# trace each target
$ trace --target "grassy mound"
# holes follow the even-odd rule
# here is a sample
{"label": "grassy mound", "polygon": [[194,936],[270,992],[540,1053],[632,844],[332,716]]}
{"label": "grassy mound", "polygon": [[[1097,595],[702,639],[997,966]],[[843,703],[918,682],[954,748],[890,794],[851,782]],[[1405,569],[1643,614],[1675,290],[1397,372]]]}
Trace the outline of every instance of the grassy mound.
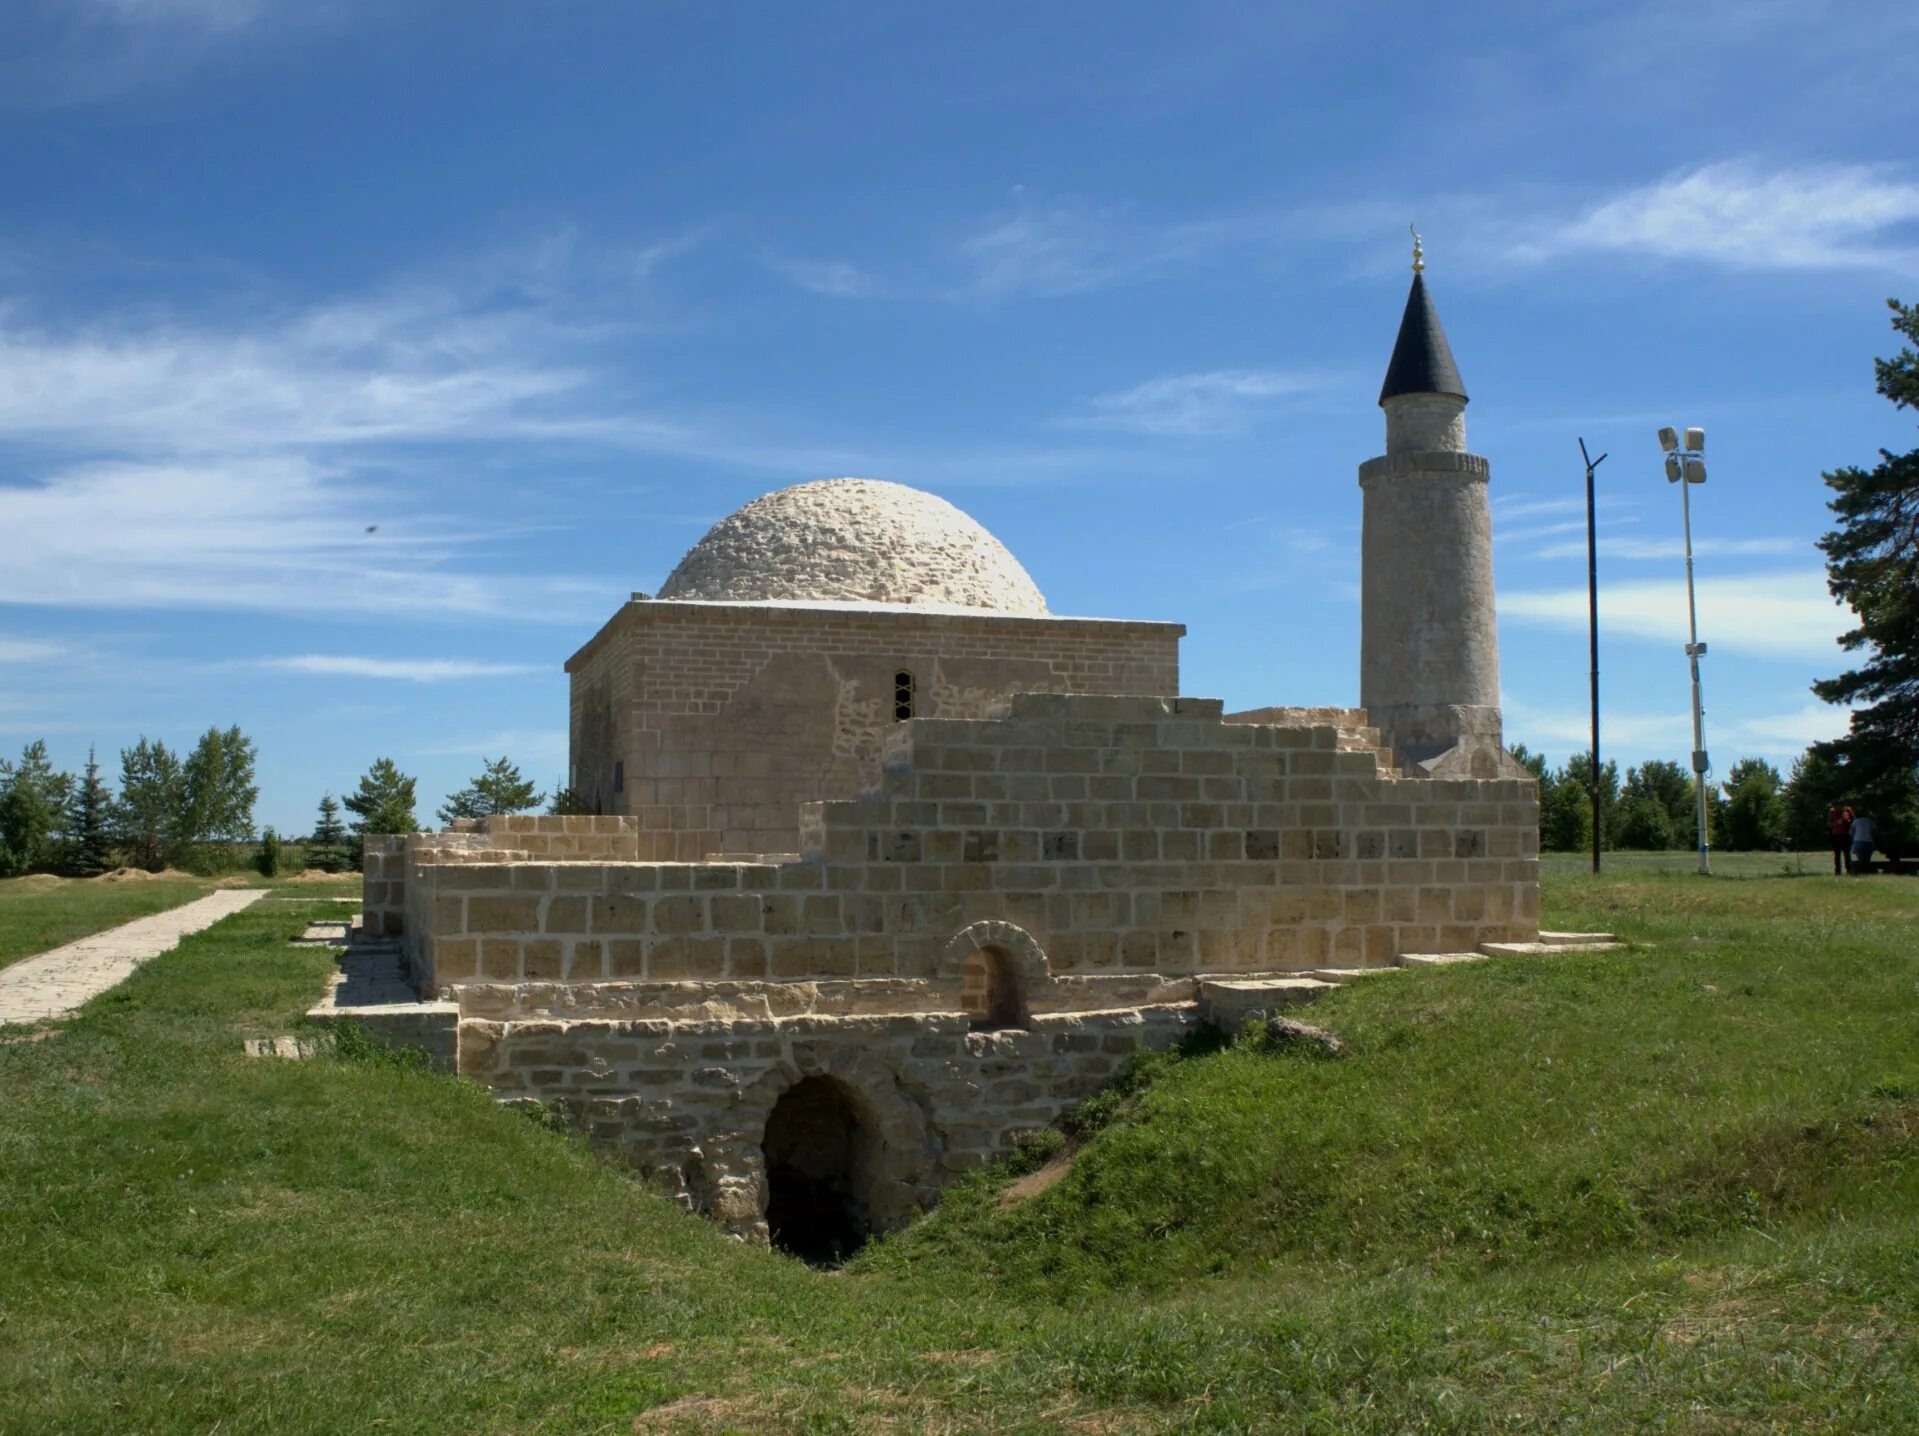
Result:
{"label": "grassy mound", "polygon": [[265,903],[185,941],[45,1041],[0,1044],[0,1431],[998,1432],[1919,1429],[1919,1276],[1911,1118],[1919,1078],[1913,926],[1919,884],[1783,881],[1708,883],[1554,881],[1553,921],[1616,927],[1647,944],[1634,954],[1393,975],[1336,994],[1311,1012],[1354,1044],[1334,1061],[1244,1048],[1150,1064],[1059,1184],[1006,1211],[983,1180],[837,1276],[728,1241],[568,1138],[491,1103],[482,1091],[353,1045],[309,1063],[245,1059],[241,1038],[292,1031],[329,958],[285,942],[328,903]]}
{"label": "grassy mound", "polygon": [[1321,1001],[1311,1016],[1350,1043],[1342,1060],[1244,1045],[1206,1057],[1148,1059],[1135,1078],[1143,1091],[1044,1195],[1006,1211],[982,1181],[948,1199],[937,1217],[867,1260],[878,1269],[935,1268],[956,1279],[972,1275],[1053,1299],[1104,1288],[1161,1291],[1202,1276],[1247,1275],[1306,1258],[1384,1270],[1406,1263],[1463,1271],[1663,1249],[1676,1242],[1837,1213],[1919,1206],[1919,1003],[1919,943],[1912,942],[1912,890],[1892,882],[1822,890],[1813,882],[1773,884],[1763,911],[1747,902],[1758,886],[1582,885],[1588,920],[1627,929],[1647,944],[1635,953],[1508,961],[1375,977]]}

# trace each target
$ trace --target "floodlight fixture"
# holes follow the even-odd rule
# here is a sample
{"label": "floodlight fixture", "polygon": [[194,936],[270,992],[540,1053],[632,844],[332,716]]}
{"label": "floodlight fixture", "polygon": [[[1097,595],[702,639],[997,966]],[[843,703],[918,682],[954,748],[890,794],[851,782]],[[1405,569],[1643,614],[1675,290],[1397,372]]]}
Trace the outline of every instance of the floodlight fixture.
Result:
{"label": "floodlight fixture", "polygon": [[1700,427],[1688,427],[1685,432],[1685,447],[1687,451],[1695,454],[1703,452],[1705,433],[1704,429]]}
{"label": "floodlight fixture", "polygon": [[1695,457],[1687,457],[1684,466],[1685,481],[1690,484],[1700,484],[1706,481],[1706,469],[1702,459]]}
{"label": "floodlight fixture", "polygon": [[1675,453],[1668,453],[1664,461],[1665,472],[1669,483],[1678,483],[1683,476],[1682,461],[1679,455]]}
{"label": "floodlight fixture", "polygon": [[1666,452],[1670,453],[1676,450],[1679,445],[1677,431],[1672,427],[1661,427],[1658,432],[1658,439],[1662,449]]}

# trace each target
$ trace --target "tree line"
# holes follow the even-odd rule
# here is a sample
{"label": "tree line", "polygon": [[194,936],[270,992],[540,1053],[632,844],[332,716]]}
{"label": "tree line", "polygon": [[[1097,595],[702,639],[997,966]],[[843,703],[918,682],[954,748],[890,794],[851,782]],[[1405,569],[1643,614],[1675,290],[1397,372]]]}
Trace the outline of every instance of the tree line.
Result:
{"label": "tree line", "polygon": [[[1828,846],[1827,808],[1837,801],[1871,813],[1878,825],[1878,846],[1892,856],[1919,851],[1919,782],[1910,771],[1854,792],[1854,776],[1829,744],[1815,744],[1800,755],[1785,775],[1761,758],[1743,758],[1733,764],[1723,781],[1706,785],[1708,826],[1713,848],[1734,851],[1824,850]],[[1616,762],[1601,764],[1597,779],[1602,849],[1654,851],[1691,848],[1696,844],[1697,793],[1691,773],[1675,761],[1653,760],[1626,769],[1623,783]],[[1557,770],[1522,744],[1510,750],[1540,783],[1540,846],[1543,851],[1589,851],[1592,845],[1594,773],[1590,752],[1577,754]]]}
{"label": "tree line", "polygon": [[217,844],[250,843],[254,837],[256,747],[239,727],[211,728],[184,754],[143,736],[133,747],[122,750],[119,793],[108,789],[93,751],[80,775],[54,769],[43,740],[28,742],[16,763],[0,758],[0,876],[44,871],[85,878],[124,864],[153,870],[192,863],[201,850]]}
{"label": "tree line", "polygon": [[[209,728],[192,748],[182,753],[146,736],[121,751],[118,789],[110,787],[92,750],[80,774],[55,769],[43,739],[26,744],[18,761],[0,760],[0,878],[40,872],[87,878],[125,866],[155,871],[176,867],[205,872],[233,866],[234,848],[260,843],[251,860],[270,876],[285,862],[282,835],[255,827],[257,746],[239,727]],[[304,866],[334,873],[359,868],[364,836],[417,831],[416,780],[384,756],[374,761],[351,793],[322,796],[312,833],[304,839]],[[505,756],[483,762],[482,771],[437,810],[442,824],[539,807],[543,796]],[[569,790],[557,786],[547,811],[559,813],[586,811]]]}

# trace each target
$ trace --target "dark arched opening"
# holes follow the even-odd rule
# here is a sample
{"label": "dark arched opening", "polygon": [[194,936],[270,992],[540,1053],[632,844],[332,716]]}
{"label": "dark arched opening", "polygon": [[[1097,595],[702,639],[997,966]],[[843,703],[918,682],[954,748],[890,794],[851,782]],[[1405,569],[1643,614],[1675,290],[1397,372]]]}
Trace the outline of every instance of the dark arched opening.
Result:
{"label": "dark arched opening", "polygon": [[871,1231],[870,1186],[876,1139],[839,1082],[823,1077],[806,1077],[784,1092],[769,1115],[762,1144],[768,1196],[766,1216],[770,1240],[775,1246],[816,1265],[837,1265],[861,1246]]}
{"label": "dark arched opening", "polygon": [[979,949],[967,957],[962,969],[962,1006],[975,1030],[987,1030],[1024,1027],[1026,1023],[1025,1005],[1013,963],[1005,954],[994,949]]}

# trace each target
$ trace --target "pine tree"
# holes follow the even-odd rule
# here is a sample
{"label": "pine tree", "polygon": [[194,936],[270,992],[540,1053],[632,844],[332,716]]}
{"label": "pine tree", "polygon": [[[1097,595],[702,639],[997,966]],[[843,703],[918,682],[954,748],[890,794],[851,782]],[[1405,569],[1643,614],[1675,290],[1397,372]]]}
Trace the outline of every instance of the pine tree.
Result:
{"label": "pine tree", "polygon": [[472,819],[520,812],[537,806],[543,798],[531,782],[524,780],[516,767],[504,756],[498,760],[484,760],[483,772],[467,787],[453,793],[437,813],[443,823],[449,824],[458,819]]}
{"label": "pine tree", "polygon": [[0,872],[13,874],[50,869],[58,861],[57,836],[63,826],[73,784],[72,776],[53,769],[44,741],[38,739],[25,745],[18,765],[0,763],[0,859]]}
{"label": "pine tree", "polygon": [[382,757],[375,760],[366,774],[361,778],[356,792],[345,797],[344,806],[359,817],[353,829],[358,835],[411,833],[419,830],[415,809],[416,779],[401,773],[391,759]]}
{"label": "pine tree", "polygon": [[1804,851],[1825,851],[1830,843],[1826,814],[1829,805],[1846,800],[1845,780],[1828,744],[1815,744],[1800,755],[1791,768],[1782,796],[1785,816],[1785,837],[1792,847]]}
{"label": "pine tree", "polygon": [[[1866,655],[1861,665],[1813,685],[1814,694],[1829,703],[1862,704],[1853,713],[1849,735],[1832,746],[1858,797],[1884,809],[1892,805],[1919,765],[1919,448],[1897,455],[1881,449],[1879,462],[1871,471],[1852,466],[1824,474],[1837,526],[1818,541],[1827,558],[1829,591],[1852,608],[1859,624],[1839,639],[1844,650]],[[1902,411],[1919,407],[1919,308],[1888,299],[1894,330],[1908,342],[1893,358],[1875,360],[1876,390]]]}
{"label": "pine tree", "polygon": [[110,869],[113,860],[112,831],[113,800],[110,792],[100,777],[95,751],[90,748],[88,761],[81,781],[75,785],[67,816],[68,836],[67,873],[75,877],[93,877]]}
{"label": "pine tree", "polygon": [[547,809],[548,815],[595,815],[598,810],[572,787],[556,783]]}
{"label": "pine tree", "polygon": [[324,795],[319,805],[319,814],[307,852],[307,867],[334,874],[349,867],[348,833],[340,818],[341,804],[329,793]]}

